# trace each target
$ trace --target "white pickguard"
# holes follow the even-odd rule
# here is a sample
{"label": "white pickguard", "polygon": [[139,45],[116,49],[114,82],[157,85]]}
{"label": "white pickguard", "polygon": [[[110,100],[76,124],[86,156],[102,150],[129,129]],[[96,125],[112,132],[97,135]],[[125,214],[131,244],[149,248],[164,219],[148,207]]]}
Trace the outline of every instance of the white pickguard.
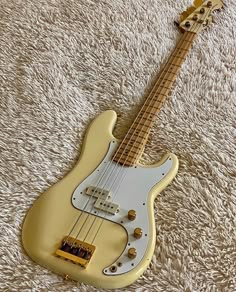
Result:
{"label": "white pickguard", "polygon": [[[75,189],[72,198],[72,203],[74,207],[81,210],[111,221],[121,225],[126,229],[128,238],[126,247],[116,262],[104,269],[104,274],[109,275],[117,275],[125,273],[136,267],[143,257],[147,248],[148,242],[149,230],[147,204],[148,195],[153,186],[162,180],[166,176],[173,166],[173,161],[169,156],[163,164],[157,167],[143,167],[138,165],[131,167],[125,167],[111,161],[112,156],[117,146],[116,141],[112,141],[105,157],[98,167]],[[85,195],[86,189],[91,186],[97,187],[110,192],[110,196],[109,201],[119,205],[119,211],[114,215],[104,211],[93,208],[97,198]],[[137,254],[136,259],[130,259],[127,255],[128,249],[132,247],[136,248]],[[136,239],[133,235],[134,229],[138,227],[143,231],[142,238]],[[127,218],[128,211],[132,209],[135,210],[137,215],[135,220],[131,221]],[[111,269],[112,265],[116,267],[115,271]]]}

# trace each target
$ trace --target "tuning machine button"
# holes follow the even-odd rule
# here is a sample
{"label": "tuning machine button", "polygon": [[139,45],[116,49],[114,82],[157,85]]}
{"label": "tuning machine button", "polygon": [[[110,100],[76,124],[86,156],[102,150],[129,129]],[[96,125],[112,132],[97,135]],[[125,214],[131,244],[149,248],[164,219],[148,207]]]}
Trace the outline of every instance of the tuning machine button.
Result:
{"label": "tuning machine button", "polygon": [[209,8],[213,7],[212,6],[212,2],[210,1],[208,1],[207,6]]}
{"label": "tuning machine button", "polygon": [[200,14],[204,14],[205,12],[205,8],[201,8],[200,10]]}
{"label": "tuning machine button", "polygon": [[142,229],[140,228],[135,228],[133,236],[137,239],[141,238],[142,236]]}
{"label": "tuning machine button", "polygon": [[128,256],[131,260],[132,259],[136,258],[137,253],[135,248],[130,248],[128,251]]}
{"label": "tuning machine button", "polygon": [[189,21],[188,20],[185,24],[185,26],[186,28],[190,28],[191,25]]}
{"label": "tuning machine button", "polygon": [[135,220],[136,216],[136,211],[134,210],[129,210],[128,213],[128,219],[132,221]]}

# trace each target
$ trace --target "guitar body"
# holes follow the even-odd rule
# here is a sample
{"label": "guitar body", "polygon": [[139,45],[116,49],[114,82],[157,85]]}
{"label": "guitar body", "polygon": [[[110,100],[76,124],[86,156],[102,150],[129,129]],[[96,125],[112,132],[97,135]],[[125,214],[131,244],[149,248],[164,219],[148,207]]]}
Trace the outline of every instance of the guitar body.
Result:
{"label": "guitar body", "polygon": [[[71,172],[64,178],[39,197],[29,211],[23,224],[22,239],[25,250],[34,261],[47,268],[59,274],[84,283],[103,288],[118,288],[126,286],[132,283],[144,272],[151,260],[155,245],[155,226],[153,208],[153,203],[156,195],[168,185],[177,173],[178,161],[175,155],[167,154],[158,164],[146,167],[139,165],[132,167],[119,166],[120,175],[123,171],[123,176],[118,177],[121,191],[116,190],[111,195],[111,201],[116,203],[116,214],[102,210],[90,208],[98,198],[89,197],[82,191],[98,182],[96,180],[108,170],[103,165],[108,166],[113,150],[111,145],[118,143],[112,134],[116,119],[116,113],[110,110],[99,115],[92,123],[86,135],[82,154],[77,164]],[[96,249],[85,269],[69,260],[56,256],[56,251],[60,246],[64,237],[68,236],[72,229],[71,237],[76,238],[78,231],[81,230],[77,239],[83,241],[85,237],[87,242],[93,244]],[[138,239],[133,236],[133,230],[137,227],[143,228],[143,235]],[[129,220],[126,215],[130,209],[135,209],[137,213],[135,220]],[[133,260],[127,256],[128,249],[135,247],[137,254]],[[138,176],[143,175],[143,182]],[[86,207],[85,201],[90,202]],[[81,209],[87,211],[81,213]],[[72,228],[76,222],[76,227]]]}

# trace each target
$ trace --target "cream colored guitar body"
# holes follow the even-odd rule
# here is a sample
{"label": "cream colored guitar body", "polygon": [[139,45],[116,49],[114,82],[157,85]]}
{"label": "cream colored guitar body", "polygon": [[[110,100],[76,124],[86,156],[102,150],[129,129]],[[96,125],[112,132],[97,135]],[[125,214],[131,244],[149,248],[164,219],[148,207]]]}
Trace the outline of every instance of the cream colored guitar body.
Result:
{"label": "cream colored guitar body", "polygon": [[[137,205],[139,197],[131,197],[127,194],[127,207],[124,202],[124,198],[119,200],[118,195],[114,200],[119,202],[119,209],[115,215],[98,210],[92,215],[89,211],[81,213],[79,205],[75,207],[74,196],[79,200],[77,189],[91,178],[101,163],[108,154],[111,143],[117,140],[111,135],[116,119],[116,113],[112,111],[106,111],[97,117],[92,123],[87,133],[81,157],[72,171],[64,178],[39,197],[29,211],[24,222],[22,234],[22,239],[25,250],[34,261],[47,268],[59,274],[84,283],[103,288],[118,288],[126,286],[132,283],[144,272],[151,260],[155,245],[155,229],[153,207],[155,196],[167,186],[176,175],[178,167],[178,161],[175,155],[168,153],[158,164],[146,167],[137,165],[140,170],[155,175],[155,168],[158,174],[163,166],[166,170],[161,179],[157,179],[158,183],[152,185],[149,191],[143,195],[145,203],[141,213],[137,212],[137,221],[132,221],[131,229],[125,227],[125,223],[130,224],[122,211],[126,210],[128,206],[132,206],[132,201]],[[90,226],[94,221],[94,231],[87,240],[91,242],[94,237],[92,244],[97,247],[86,268],[82,267],[55,255],[56,250],[60,247],[63,237],[68,236],[79,215],[80,218],[71,236],[75,238],[78,230],[86,224]],[[145,234],[139,239],[134,239],[129,233],[135,224],[141,224],[142,216],[148,219]],[[126,259],[126,250],[136,244],[137,255],[135,260]],[[83,227],[78,238],[82,240],[86,237],[87,229]],[[81,198],[87,198],[85,194]],[[100,227],[99,232],[95,233]]]}

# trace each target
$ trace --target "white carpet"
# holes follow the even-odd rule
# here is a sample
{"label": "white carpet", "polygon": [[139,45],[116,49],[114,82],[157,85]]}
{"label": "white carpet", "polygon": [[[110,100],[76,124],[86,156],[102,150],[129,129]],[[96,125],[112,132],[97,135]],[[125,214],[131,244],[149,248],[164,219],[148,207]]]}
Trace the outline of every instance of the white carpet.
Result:
{"label": "white carpet", "polygon": [[[98,291],[94,288],[67,281],[32,262],[22,249],[21,240],[21,224],[28,209],[39,195],[66,174],[77,161],[86,127],[95,116],[110,107],[118,112],[119,119],[116,133],[119,138],[125,134],[155,75],[175,45],[180,34],[172,23],[191,2],[187,0],[101,0],[59,0],[24,0],[0,0],[0,193],[0,291]],[[228,0],[226,9],[215,16],[216,23],[198,37],[185,63],[169,100],[165,105],[153,129],[151,141],[146,150],[145,162],[155,162],[164,150],[169,149],[179,157],[180,167],[177,177],[171,185],[156,198],[155,211],[158,236],[155,253],[149,269],[135,284],[121,291],[165,291],[170,292],[217,291],[236,292],[236,83],[235,79],[236,31],[236,0]]]}

